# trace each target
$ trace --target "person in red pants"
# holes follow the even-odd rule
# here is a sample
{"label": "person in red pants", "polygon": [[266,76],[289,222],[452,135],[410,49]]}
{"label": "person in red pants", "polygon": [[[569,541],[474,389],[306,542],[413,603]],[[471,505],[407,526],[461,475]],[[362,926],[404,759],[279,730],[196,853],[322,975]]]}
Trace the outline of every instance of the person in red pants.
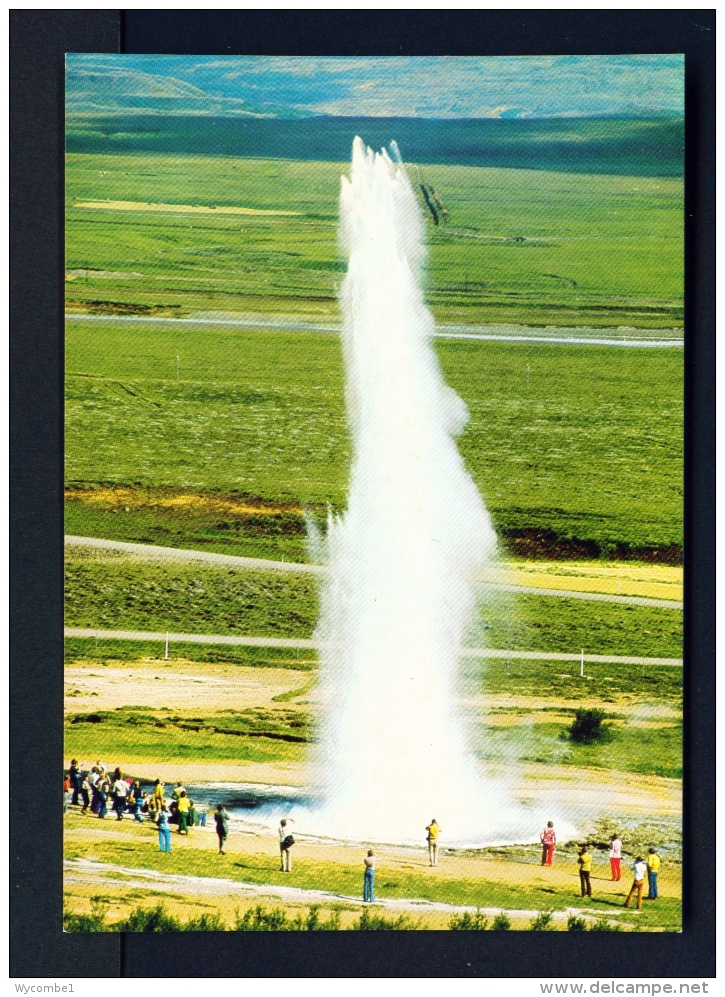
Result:
{"label": "person in red pants", "polygon": [[609,855],[610,859],[611,873],[611,877],[612,881],[621,881],[621,855],[622,843],[616,832],[611,838]]}
{"label": "person in red pants", "polygon": [[542,856],[541,865],[552,866],[556,840],[553,822],[549,821],[540,835],[540,839],[542,843]]}

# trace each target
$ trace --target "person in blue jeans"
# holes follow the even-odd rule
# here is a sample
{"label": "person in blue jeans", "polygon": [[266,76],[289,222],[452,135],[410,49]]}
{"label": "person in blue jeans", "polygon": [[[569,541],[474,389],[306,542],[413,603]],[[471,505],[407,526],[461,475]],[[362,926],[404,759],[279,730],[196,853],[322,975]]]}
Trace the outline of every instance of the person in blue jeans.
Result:
{"label": "person in blue jeans", "polygon": [[368,853],[364,860],[365,868],[364,876],[363,901],[371,903],[375,901],[374,889],[375,877],[376,858],[372,849]]}
{"label": "person in blue jeans", "polygon": [[159,832],[159,850],[171,853],[171,829],[169,823],[169,812],[165,806],[160,811],[156,821]]}

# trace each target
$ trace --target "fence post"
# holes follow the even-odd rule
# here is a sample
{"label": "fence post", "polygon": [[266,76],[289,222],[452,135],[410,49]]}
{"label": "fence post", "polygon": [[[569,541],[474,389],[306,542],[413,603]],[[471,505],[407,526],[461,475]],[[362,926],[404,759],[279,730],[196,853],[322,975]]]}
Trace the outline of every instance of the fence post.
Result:
{"label": "fence post", "polygon": [[583,679],[584,675],[584,649],[581,650],[580,669],[580,675]]}
{"label": "fence post", "polygon": [[166,636],[165,645],[165,659],[168,660],[169,658],[169,635],[167,632]]}

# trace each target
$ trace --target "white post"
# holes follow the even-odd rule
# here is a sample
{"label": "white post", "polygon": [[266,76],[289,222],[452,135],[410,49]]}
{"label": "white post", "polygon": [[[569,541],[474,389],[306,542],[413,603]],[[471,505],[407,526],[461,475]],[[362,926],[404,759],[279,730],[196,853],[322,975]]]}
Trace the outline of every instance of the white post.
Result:
{"label": "white post", "polygon": [[176,355],[176,379],[179,380],[179,375],[180,357]]}
{"label": "white post", "polygon": [[165,659],[168,660],[169,658],[169,636],[167,632],[166,636],[165,647]]}
{"label": "white post", "polygon": [[580,675],[583,679],[584,675],[584,649],[581,650],[580,671]]}

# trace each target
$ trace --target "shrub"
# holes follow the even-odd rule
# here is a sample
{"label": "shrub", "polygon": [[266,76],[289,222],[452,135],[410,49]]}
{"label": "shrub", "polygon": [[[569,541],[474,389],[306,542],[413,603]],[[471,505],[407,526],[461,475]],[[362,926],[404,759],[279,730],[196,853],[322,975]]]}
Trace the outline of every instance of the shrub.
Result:
{"label": "shrub", "polygon": [[553,911],[541,911],[531,922],[530,930],[535,931],[543,931],[550,930],[553,915]]}
{"label": "shrub", "polygon": [[185,926],[175,917],[167,912],[163,904],[157,906],[150,908],[137,907],[130,913],[126,920],[118,922],[113,928],[117,931],[142,932],[185,931]]}
{"label": "shrub", "polygon": [[418,926],[418,922],[413,921],[408,915],[403,914],[395,918],[387,918],[379,914],[373,914],[366,907],[363,911],[358,921],[353,924],[351,930],[415,930]]}
{"label": "shrub", "polygon": [[499,913],[494,919],[492,923],[491,930],[511,930],[511,923],[507,915],[503,913]]}
{"label": "shrub", "polygon": [[589,744],[595,741],[609,740],[612,736],[608,727],[602,727],[602,723],[606,716],[603,710],[597,709],[590,709],[578,708],[575,713],[575,719],[568,730],[569,738],[576,743]]}
{"label": "shrub", "polygon": [[113,930],[108,924],[106,920],[106,910],[95,906],[91,914],[75,914],[70,912],[64,913],[63,924],[64,932],[100,932]]}
{"label": "shrub", "polygon": [[474,914],[467,911],[460,915],[453,915],[450,920],[449,925],[450,930],[486,930],[488,924],[488,920],[481,912],[478,908]]}
{"label": "shrub", "polygon": [[613,922],[601,920],[598,920],[590,926],[589,931],[595,931],[618,932],[622,931],[622,928],[617,924]]}
{"label": "shrub", "polygon": [[567,931],[586,931],[586,923],[584,919],[570,914],[567,921]]}
{"label": "shrub", "polygon": [[329,919],[324,922],[320,917],[320,908],[317,904],[310,908],[306,917],[299,915],[293,922],[290,930],[303,931],[319,931],[340,930],[340,912],[335,910],[331,911]]}
{"label": "shrub", "polygon": [[235,924],[235,931],[290,931],[290,922],[285,911],[279,907],[268,911],[259,904],[257,907],[248,909],[241,918],[237,914]]}

